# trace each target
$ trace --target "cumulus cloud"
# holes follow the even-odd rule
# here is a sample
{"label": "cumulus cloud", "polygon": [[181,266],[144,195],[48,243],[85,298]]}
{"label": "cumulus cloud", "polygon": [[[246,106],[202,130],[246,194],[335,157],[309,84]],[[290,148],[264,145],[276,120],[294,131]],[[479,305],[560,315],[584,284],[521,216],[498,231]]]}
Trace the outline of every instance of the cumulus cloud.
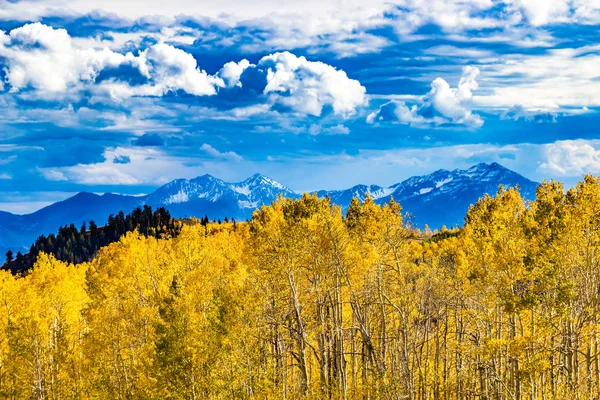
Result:
{"label": "cumulus cloud", "polygon": [[315,116],[321,116],[326,108],[332,113],[344,117],[349,117],[355,114],[358,108],[367,105],[366,88],[357,80],[349,78],[345,72],[322,62],[307,60],[304,56],[299,57],[289,52],[278,52],[261,58],[255,66],[244,59],[238,63],[232,62],[226,64],[217,74],[225,83],[226,88],[234,88],[261,93],[266,97],[266,101],[273,109],[281,111],[290,111],[300,114]]}
{"label": "cumulus cloud", "polygon": [[131,64],[138,68],[139,72],[148,80],[148,84],[138,85],[131,85],[127,83],[111,81],[102,84],[101,88],[109,93],[111,97],[119,99],[137,96],[160,96],[181,90],[189,94],[197,96],[208,96],[217,94],[217,87],[225,86],[222,79],[208,74],[199,68],[196,60],[191,54],[167,44],[160,43],[143,50],[139,55],[130,60]]}
{"label": "cumulus cloud", "polygon": [[358,107],[367,105],[366,90],[357,80],[350,79],[344,71],[335,68],[325,63],[309,61],[304,57],[298,57],[288,52],[282,52],[263,57],[257,65],[267,71],[267,84],[263,91],[274,104],[286,107],[303,114],[320,116],[326,106],[331,107],[335,114],[346,116],[353,115]]}
{"label": "cumulus cloud", "polygon": [[216,149],[210,145],[205,143],[200,148],[201,151],[214,158],[232,161],[241,161],[244,159],[236,153],[232,151],[225,152],[221,152]]}
{"label": "cumulus cloud", "polygon": [[[244,59],[238,62],[227,62],[216,74],[212,75],[201,69],[193,55],[183,50],[164,43],[154,44],[135,55],[130,52],[123,54],[107,49],[83,48],[76,45],[66,30],[54,28],[35,22],[13,30],[8,34],[0,31],[0,58],[5,60],[6,82],[12,92],[24,92],[33,89],[28,98],[34,100],[40,97],[67,95],[82,95],[84,90],[94,93],[90,102],[121,101],[134,97],[158,97],[181,91],[194,96],[214,96],[220,91],[246,90],[252,94],[244,98],[255,103],[241,106],[246,110],[256,111],[261,103],[278,111],[289,111],[299,114],[319,116],[326,110],[343,117],[353,116],[358,108],[367,104],[366,90],[359,81],[349,78],[345,72],[325,63],[308,60],[288,52],[275,53],[265,56],[255,65]],[[238,98],[231,96],[232,102]]]}
{"label": "cumulus cloud", "polygon": [[246,69],[252,65],[248,60],[244,59],[237,63],[233,61],[226,63],[219,72],[218,75],[226,84],[226,86],[230,88],[236,86],[241,87],[242,85],[240,81],[241,76]]}
{"label": "cumulus cloud", "polygon": [[575,176],[587,173],[596,173],[600,172],[600,150],[597,142],[590,142],[583,140],[566,140],[544,145],[544,150],[545,162],[540,165],[539,169],[544,172],[547,172],[564,176]]}
{"label": "cumulus cloud", "polygon": [[148,82],[137,86],[115,78],[100,83],[98,91],[107,93],[113,98],[120,99],[136,96],[161,96],[170,92],[184,91],[189,94],[197,96],[213,95],[217,92],[216,88],[225,86],[222,79],[208,74],[199,68],[196,60],[191,54],[167,44],[159,43],[148,48],[136,56],[131,53],[121,54],[108,49],[82,48],[77,47],[66,30],[58,29],[39,23],[33,23],[13,30],[8,34],[0,31],[0,57],[6,60],[6,80],[12,92],[17,92],[27,89],[34,89],[43,94],[63,94],[71,89],[76,90],[81,89],[87,84],[94,84],[100,73],[104,70],[125,65],[134,67]]}
{"label": "cumulus cloud", "polygon": [[63,92],[70,88],[79,86],[82,82],[93,82],[101,70],[107,67],[120,65],[133,55],[124,56],[106,49],[100,50],[75,48],[67,31],[63,29],[57,29],[38,23],[34,23],[12,30],[8,35],[0,31],[0,57],[6,59],[6,79],[11,91],[16,92],[26,88],[32,88],[43,92],[54,93]]}
{"label": "cumulus cloud", "polygon": [[368,115],[367,122],[372,123],[388,121],[396,122],[417,127],[440,126],[464,126],[471,129],[478,129],[484,124],[480,116],[472,112],[473,91],[478,89],[478,84],[476,80],[480,72],[477,67],[465,66],[457,88],[451,88],[447,81],[441,78],[437,78],[432,82],[430,92],[422,98],[420,103],[409,106],[405,101],[393,100],[381,106],[379,110]]}

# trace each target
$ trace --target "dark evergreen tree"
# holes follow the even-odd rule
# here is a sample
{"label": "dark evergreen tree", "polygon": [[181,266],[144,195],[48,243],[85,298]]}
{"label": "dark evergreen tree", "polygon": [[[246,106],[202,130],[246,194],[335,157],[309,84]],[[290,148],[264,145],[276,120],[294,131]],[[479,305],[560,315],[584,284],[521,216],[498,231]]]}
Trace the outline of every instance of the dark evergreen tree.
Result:
{"label": "dark evergreen tree", "polygon": [[8,250],[6,254],[6,263],[9,263],[13,261],[13,252],[10,250]]}
{"label": "dark evergreen tree", "polygon": [[24,265],[24,258],[23,254],[19,251],[17,254],[15,261],[17,268],[22,269]]}
{"label": "dark evergreen tree", "polygon": [[120,211],[117,215],[109,215],[107,225],[100,228],[94,221],[90,221],[88,225],[84,223],[79,230],[72,224],[59,228],[57,235],[40,236],[32,246],[28,254],[20,257],[18,262],[13,262],[13,256],[12,252],[7,253],[7,262],[12,272],[22,272],[31,268],[35,262],[37,256],[40,252],[51,253],[59,260],[71,263],[79,263],[91,260],[100,248],[118,240],[121,236],[136,229],[144,235],[159,237],[167,235],[173,237],[178,235],[180,227],[164,207],[153,211],[151,207],[145,205],[144,208],[137,208],[127,215]]}

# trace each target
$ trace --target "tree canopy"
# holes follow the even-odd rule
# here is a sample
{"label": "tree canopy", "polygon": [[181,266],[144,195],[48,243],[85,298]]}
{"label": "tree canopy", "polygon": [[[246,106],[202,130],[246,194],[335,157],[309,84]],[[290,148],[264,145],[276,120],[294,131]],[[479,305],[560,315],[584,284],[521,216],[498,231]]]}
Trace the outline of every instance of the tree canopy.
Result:
{"label": "tree canopy", "polygon": [[501,190],[494,196],[485,196],[469,209],[462,230],[440,232],[431,238],[406,225],[399,203],[378,206],[369,197],[362,204],[354,200],[346,214],[327,200],[308,195],[296,200],[282,198],[256,211],[248,223],[227,222],[185,225],[176,237],[162,237],[137,229],[102,249],[90,261],[71,265],[41,251],[32,272],[22,277],[0,270],[0,398],[182,399],[499,399],[597,399],[600,395],[600,181],[588,176],[568,192],[556,181],[541,184],[534,202],[526,204],[516,190]]}

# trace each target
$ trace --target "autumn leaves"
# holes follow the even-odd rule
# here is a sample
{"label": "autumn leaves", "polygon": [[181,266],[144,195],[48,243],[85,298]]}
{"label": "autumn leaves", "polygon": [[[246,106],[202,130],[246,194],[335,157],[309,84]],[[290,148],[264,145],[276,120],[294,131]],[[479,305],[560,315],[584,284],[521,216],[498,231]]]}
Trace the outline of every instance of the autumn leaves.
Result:
{"label": "autumn leaves", "polygon": [[268,399],[327,398],[350,399],[560,399],[570,396],[592,400],[600,395],[599,329],[600,302],[600,185],[595,178],[589,177],[568,193],[556,182],[541,185],[535,202],[526,205],[515,190],[500,190],[496,197],[484,197],[468,211],[465,229],[433,241],[405,225],[397,202],[381,207],[368,198],[363,205],[354,200],[346,214],[326,200],[308,195],[299,200],[282,199],[255,212],[251,223],[186,225],[177,238],[158,239],[131,233],[106,248],[92,262],[72,267],[42,255],[33,271],[23,278],[0,273],[0,397],[15,398],[197,399],[252,398]]}

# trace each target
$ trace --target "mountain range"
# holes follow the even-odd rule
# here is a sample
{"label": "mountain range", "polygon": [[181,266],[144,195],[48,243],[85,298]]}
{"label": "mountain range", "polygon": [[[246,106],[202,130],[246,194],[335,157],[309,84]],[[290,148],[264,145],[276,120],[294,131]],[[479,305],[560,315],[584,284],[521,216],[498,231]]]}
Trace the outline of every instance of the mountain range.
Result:
{"label": "mountain range", "polygon": [[[280,195],[291,198],[300,198],[300,194],[269,178],[258,173],[241,182],[230,183],[207,174],[193,179],[177,179],[144,196],[133,196],[110,194],[99,195],[83,192],[63,201],[52,204],[31,214],[17,215],[0,211],[0,254],[4,254],[8,249],[15,251],[26,251],[39,235],[56,232],[59,226],[73,223],[78,225],[91,220],[101,225],[106,222],[109,215],[121,211],[128,212],[139,206],[166,207],[174,217],[202,217],[206,215],[212,219],[228,217],[243,220],[250,218],[253,211],[264,204],[270,204]],[[482,163],[465,170],[439,170],[429,175],[413,177],[389,187],[358,185],[345,190],[317,191],[319,196],[329,196],[332,202],[345,209],[354,196],[363,202],[368,192],[378,204],[386,203],[392,197],[402,205],[405,212],[411,213],[414,224],[421,227],[426,224],[432,228],[462,225],[467,208],[485,194],[496,194],[499,184],[509,188],[519,186],[522,196],[532,201],[538,184],[496,163]]]}

